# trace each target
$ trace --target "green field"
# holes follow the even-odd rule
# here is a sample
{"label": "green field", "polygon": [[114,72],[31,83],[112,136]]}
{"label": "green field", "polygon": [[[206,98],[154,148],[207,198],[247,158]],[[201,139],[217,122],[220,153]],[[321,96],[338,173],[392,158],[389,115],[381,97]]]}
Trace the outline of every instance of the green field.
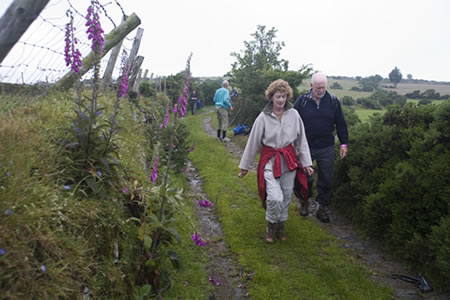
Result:
{"label": "green field", "polygon": [[[374,92],[360,92],[351,90],[352,87],[358,87],[358,80],[350,78],[340,79],[336,79],[329,77],[328,82],[328,91],[336,95],[340,99],[345,96],[351,96],[353,99],[369,97]],[[448,83],[425,82],[421,83],[408,83],[399,83],[396,88],[384,88],[389,91],[394,91],[402,95],[418,90],[422,93],[423,92],[428,89],[433,89],[442,95],[446,94],[450,94],[450,84]],[[363,108],[357,106],[354,110],[363,123],[368,120],[370,116],[376,113],[383,113],[383,110],[374,110]],[[299,86],[299,91],[309,90],[310,86],[309,78]],[[342,89],[333,89],[329,88],[335,81],[343,87]],[[390,86],[393,84],[383,81],[379,86]],[[419,100],[412,99],[408,99],[408,102],[418,103]],[[435,104],[441,103],[440,99],[431,101]]]}
{"label": "green field", "polygon": [[[358,80],[350,78],[342,79],[336,79],[329,77],[328,82],[328,90],[340,98],[344,96],[350,96],[354,99],[368,97],[373,93],[371,92],[361,92],[349,90],[353,87],[358,87]],[[416,90],[423,92],[429,89],[433,89],[438,92],[442,95],[446,94],[450,94],[450,83],[444,83],[428,82],[418,83],[400,82],[397,86],[397,88],[384,88],[389,91],[394,91],[401,95],[406,95],[404,94],[410,93]],[[309,90],[310,86],[309,78],[299,86],[299,90]],[[330,89],[329,87],[335,82],[339,83],[344,89]],[[382,81],[379,86],[390,86],[393,85],[389,82]]]}

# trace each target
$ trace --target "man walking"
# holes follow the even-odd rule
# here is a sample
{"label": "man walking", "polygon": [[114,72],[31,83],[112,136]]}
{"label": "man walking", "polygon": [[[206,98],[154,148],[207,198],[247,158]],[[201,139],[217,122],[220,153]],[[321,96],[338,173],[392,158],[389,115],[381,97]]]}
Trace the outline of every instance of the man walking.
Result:
{"label": "man walking", "polygon": [[[317,181],[317,195],[316,200],[320,206],[316,216],[320,221],[325,223],[330,221],[329,214],[329,206],[334,174],[335,152],[335,137],[333,134],[335,128],[340,142],[340,159],[345,158],[347,154],[348,132],[346,121],[339,101],[336,96],[327,92],[327,78],[324,73],[318,72],[313,75],[311,79],[311,90],[307,93],[300,96],[295,102],[294,107],[299,113],[303,121],[312,159],[316,161],[319,169]],[[314,175],[308,177],[308,196],[312,197],[312,188],[314,180]],[[301,207],[300,212],[302,216],[308,216],[308,201],[304,201],[307,203]]]}
{"label": "man walking", "polygon": [[226,137],[226,133],[228,125],[228,109],[232,110],[233,108],[230,102],[230,94],[228,88],[229,84],[227,80],[222,81],[222,87],[216,90],[214,100],[216,107],[218,121],[217,138],[221,141],[228,142],[232,141]]}

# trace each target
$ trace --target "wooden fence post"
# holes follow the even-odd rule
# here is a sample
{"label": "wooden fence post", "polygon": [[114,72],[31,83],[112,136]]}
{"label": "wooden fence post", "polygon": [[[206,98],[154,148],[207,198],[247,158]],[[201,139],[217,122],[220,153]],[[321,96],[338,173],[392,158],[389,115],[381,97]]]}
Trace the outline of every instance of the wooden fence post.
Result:
{"label": "wooden fence post", "polygon": [[137,72],[139,71],[140,65],[138,69],[134,68],[135,62],[136,57],[139,49],[142,38],[143,32],[144,31],[142,28],[138,28],[135,39],[134,39],[131,51],[129,57],[128,62],[131,69],[130,70],[130,77],[129,81],[128,90],[131,91],[134,85],[134,80],[135,80],[137,76]]}
{"label": "wooden fence post", "polygon": [[15,0],[6,11],[0,20],[0,64],[9,52],[32,23],[39,15],[46,5],[48,4],[49,0]]}
{"label": "wooden fence post", "polygon": [[[105,88],[112,85],[112,74],[114,70],[114,67],[118,58],[123,41],[123,39],[118,43],[117,43],[111,51],[111,54],[109,59],[103,76],[102,83],[103,88]],[[121,24],[125,22],[127,17],[125,16],[124,15]]]}
{"label": "wooden fence post", "polygon": [[137,92],[137,90],[135,90],[135,82],[141,66],[143,62],[144,58],[143,56],[137,56],[130,72],[130,76],[128,84],[128,90],[131,91]]}

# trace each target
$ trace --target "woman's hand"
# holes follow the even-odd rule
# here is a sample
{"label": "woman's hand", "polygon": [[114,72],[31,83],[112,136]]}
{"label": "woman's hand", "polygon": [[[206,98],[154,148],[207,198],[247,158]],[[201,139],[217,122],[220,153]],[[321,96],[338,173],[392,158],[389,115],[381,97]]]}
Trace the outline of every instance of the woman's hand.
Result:
{"label": "woman's hand", "polygon": [[248,172],[248,170],[240,169],[239,175],[238,176],[239,178],[243,178]]}
{"label": "woman's hand", "polygon": [[309,176],[313,175],[314,171],[314,169],[310,166],[304,168],[305,173]]}

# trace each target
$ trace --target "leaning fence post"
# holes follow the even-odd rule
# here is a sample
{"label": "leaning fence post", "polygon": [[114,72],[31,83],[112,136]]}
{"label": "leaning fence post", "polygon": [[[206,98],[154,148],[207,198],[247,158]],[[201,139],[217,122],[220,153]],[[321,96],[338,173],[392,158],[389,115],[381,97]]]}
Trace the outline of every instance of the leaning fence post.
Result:
{"label": "leaning fence post", "polygon": [[8,8],[4,14],[0,19],[0,64],[9,52],[32,23],[39,15],[46,5],[48,4],[49,0],[15,0]]}
{"label": "leaning fence post", "polygon": [[[123,38],[119,43],[117,43],[111,51],[111,54],[104,72],[102,82],[103,89],[111,85],[112,83],[112,76],[117,59],[119,55],[120,51],[123,42]],[[126,21],[126,17],[124,14],[121,25],[122,24]]]}

